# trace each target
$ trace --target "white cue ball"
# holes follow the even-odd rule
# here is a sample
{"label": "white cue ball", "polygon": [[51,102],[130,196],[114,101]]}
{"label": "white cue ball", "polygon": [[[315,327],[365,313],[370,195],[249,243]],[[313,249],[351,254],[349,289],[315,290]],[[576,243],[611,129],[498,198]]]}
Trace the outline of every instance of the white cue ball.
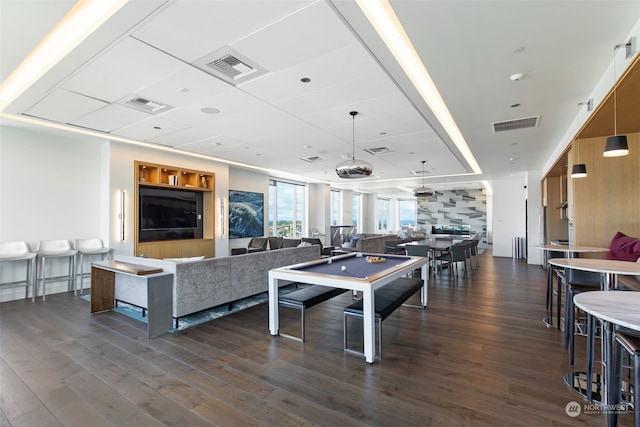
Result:
{"label": "white cue ball", "polygon": [[341,268],[342,271],[346,271],[347,270],[347,266],[345,265],[344,264]]}

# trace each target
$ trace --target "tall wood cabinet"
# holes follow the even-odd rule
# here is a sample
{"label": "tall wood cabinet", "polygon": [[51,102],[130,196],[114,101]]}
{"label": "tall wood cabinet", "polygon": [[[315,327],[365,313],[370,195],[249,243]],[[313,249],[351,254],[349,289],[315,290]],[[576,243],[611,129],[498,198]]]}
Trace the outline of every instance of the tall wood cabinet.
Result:
{"label": "tall wood cabinet", "polygon": [[[215,246],[214,242],[215,230],[215,205],[214,201],[215,175],[209,172],[138,161],[134,162],[135,191],[134,216],[135,220],[134,225],[134,252],[135,256],[142,255],[152,258],[178,258],[200,256],[204,255],[207,259],[215,256]],[[140,242],[140,220],[139,191],[142,186],[155,188],[178,189],[201,192],[203,197],[203,237],[195,239],[173,240],[168,240],[148,242]]]}

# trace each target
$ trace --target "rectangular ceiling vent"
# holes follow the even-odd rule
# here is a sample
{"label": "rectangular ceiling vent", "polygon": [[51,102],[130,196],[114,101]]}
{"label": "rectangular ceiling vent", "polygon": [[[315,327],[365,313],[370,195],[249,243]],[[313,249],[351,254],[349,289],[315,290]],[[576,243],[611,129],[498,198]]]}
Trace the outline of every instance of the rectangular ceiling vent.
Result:
{"label": "rectangular ceiling vent", "polygon": [[322,157],[316,156],[310,156],[312,157],[307,157],[299,158],[302,160],[310,163],[314,163],[319,161],[326,160]]}
{"label": "rectangular ceiling vent", "polygon": [[533,128],[537,127],[539,122],[540,116],[534,116],[530,117],[517,119],[499,122],[493,122],[492,127],[493,133],[520,129]]}
{"label": "rectangular ceiling vent", "polygon": [[172,107],[162,103],[155,101],[136,96],[124,102],[125,105],[129,106],[142,111],[155,115],[168,110],[172,108]]}
{"label": "rectangular ceiling vent", "polygon": [[[420,170],[418,170],[410,171],[410,174],[414,175],[419,176],[423,175],[423,172],[421,168]],[[432,173],[428,170],[425,170],[424,173],[424,175],[428,175]]]}
{"label": "rectangular ceiling vent", "polygon": [[205,65],[233,79],[244,77],[256,71],[254,68],[231,55],[227,55]]}
{"label": "rectangular ceiling vent", "polygon": [[375,147],[373,148],[369,148],[365,149],[365,151],[373,155],[393,152],[387,147]]}
{"label": "rectangular ceiling vent", "polygon": [[239,84],[256,78],[267,73],[266,70],[245,56],[227,46],[209,54],[195,61],[193,64],[204,71],[217,77],[235,86]]}

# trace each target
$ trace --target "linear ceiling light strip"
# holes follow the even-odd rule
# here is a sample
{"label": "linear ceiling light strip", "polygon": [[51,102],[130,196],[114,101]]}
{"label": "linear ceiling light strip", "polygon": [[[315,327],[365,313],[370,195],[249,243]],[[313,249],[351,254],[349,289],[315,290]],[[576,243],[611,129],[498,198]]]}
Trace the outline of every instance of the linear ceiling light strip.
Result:
{"label": "linear ceiling light strip", "polygon": [[478,174],[482,172],[477,162],[433,82],[388,1],[384,0],[356,0],[358,5],[403,69],[469,165],[474,172]]}
{"label": "linear ceiling light strip", "polygon": [[22,62],[0,86],[0,111],[2,111],[33,84],[83,41],[123,6],[128,0],[83,0],[78,1],[26,58]]}

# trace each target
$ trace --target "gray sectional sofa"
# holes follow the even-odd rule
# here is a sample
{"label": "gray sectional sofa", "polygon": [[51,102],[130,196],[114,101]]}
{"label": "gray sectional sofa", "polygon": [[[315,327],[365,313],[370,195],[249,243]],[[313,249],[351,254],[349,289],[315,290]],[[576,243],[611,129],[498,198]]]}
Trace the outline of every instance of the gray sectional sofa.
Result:
{"label": "gray sectional sofa", "polygon": [[344,243],[341,248],[342,251],[351,252],[376,253],[381,254],[385,253],[385,248],[384,241],[399,240],[396,234],[387,234],[383,235],[377,234],[351,234],[348,242]]}
{"label": "gray sectional sofa", "polygon": [[[173,296],[173,316],[176,320],[180,317],[261,293],[268,291],[268,271],[271,269],[312,260],[320,258],[320,246],[307,246],[298,248],[287,248],[226,257],[192,260],[181,262],[149,258],[115,255],[114,260],[123,262],[147,266],[162,268],[164,272],[174,273]],[[136,296],[121,290],[115,297],[119,300],[142,306]]]}

